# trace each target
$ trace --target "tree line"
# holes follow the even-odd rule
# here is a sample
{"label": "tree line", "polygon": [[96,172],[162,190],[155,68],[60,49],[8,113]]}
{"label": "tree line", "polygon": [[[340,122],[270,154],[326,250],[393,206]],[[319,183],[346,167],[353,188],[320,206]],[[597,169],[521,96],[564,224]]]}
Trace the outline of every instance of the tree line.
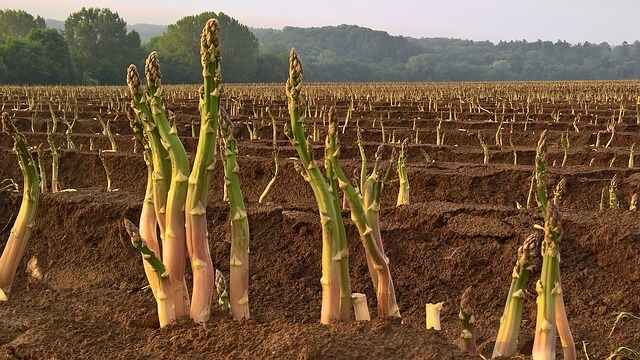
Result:
{"label": "tree line", "polygon": [[62,30],[47,28],[44,19],[19,10],[0,10],[0,84],[124,84],[124,71],[131,62],[141,67],[148,52],[159,51],[164,83],[197,83],[201,81],[199,58],[199,34],[207,18],[217,18],[221,27],[221,46],[223,50],[222,72],[224,82],[283,82],[287,76],[287,59],[290,47],[295,47],[305,63],[305,77],[308,81],[334,82],[409,81],[459,81],[640,79],[640,41],[617,45],[585,43],[573,45],[563,41],[502,41],[498,43],[442,38],[409,38],[352,25],[331,26],[315,28],[251,29],[226,14],[210,12],[185,17],[168,26],[166,31],[143,44],[139,32],[127,30],[127,24],[118,14],[106,8],[83,8],[67,17]]}

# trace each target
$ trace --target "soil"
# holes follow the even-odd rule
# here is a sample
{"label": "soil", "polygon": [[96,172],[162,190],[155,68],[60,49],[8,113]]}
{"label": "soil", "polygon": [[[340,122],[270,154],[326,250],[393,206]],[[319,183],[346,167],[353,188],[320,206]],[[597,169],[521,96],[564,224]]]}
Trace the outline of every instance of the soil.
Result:
{"label": "soil", "polygon": [[[139,144],[135,145],[122,107],[127,100],[125,88],[0,88],[4,110],[9,112],[32,146],[42,144],[47,171],[52,161],[46,145],[46,127],[52,120],[45,101],[52,99],[57,118],[73,118],[76,100],[78,117],[71,136],[76,149],[68,149],[63,134],[67,127],[60,121],[54,139],[60,150],[60,187],[74,191],[42,194],[34,230],[7,302],[0,302],[0,358],[16,359],[187,358],[254,359],[470,359],[456,345],[459,334],[458,307],[463,290],[474,287],[477,342],[481,355],[490,358],[519,246],[542,220],[534,201],[526,208],[537,140],[542,129],[549,129],[548,184],[551,190],[563,177],[567,183],[561,204],[563,230],[561,266],[564,299],[579,358],[604,359],[622,346],[640,351],[640,214],[627,210],[632,194],[640,191],[638,166],[628,167],[629,148],[640,140],[636,103],[640,88],[637,82],[588,82],[584,83],[307,85],[308,127],[317,126],[320,135],[313,145],[317,160],[323,156],[323,109],[335,104],[342,120],[354,99],[351,117],[341,140],[341,162],[347,174],[355,173],[360,164],[355,125],[364,128],[364,150],[371,159],[382,139],[381,118],[387,143],[382,166],[387,167],[391,147],[399,149],[401,139],[410,138],[407,164],[411,205],[396,207],[397,174],[384,190],[380,212],[382,232],[402,319],[377,319],[375,295],[358,234],[347,210],[343,214],[351,251],[350,270],[353,291],[366,294],[373,321],[320,325],[321,230],[312,190],[293,168],[295,152],[281,131],[287,119],[283,85],[228,86],[224,103],[236,125],[234,133],[239,142],[240,177],[251,229],[250,288],[251,320],[237,322],[215,305],[210,321],[199,326],[184,318],[160,330],[155,303],[147,286],[139,253],[130,244],[121,219],[138,220],[146,183],[146,170]],[[211,181],[208,209],[210,249],[216,265],[226,275],[229,269],[229,210],[222,198],[222,174],[218,171]],[[193,155],[198,141],[191,137],[191,126],[198,121],[195,87],[168,87],[168,108],[173,111],[188,154]],[[531,277],[526,295],[517,359],[530,358],[535,328],[537,268]],[[10,186],[0,192],[0,249],[5,245],[22,197]],[[277,118],[281,173],[263,205],[257,200],[274,173],[270,120],[263,109],[268,105]],[[0,137],[0,179],[13,179],[22,191],[21,176],[9,136]],[[106,192],[106,174],[96,150],[111,148],[97,117],[111,120],[118,151],[105,154],[114,191]],[[425,303],[443,302],[442,331],[425,330]],[[620,209],[609,209],[607,194],[601,211],[601,191],[617,174]],[[36,258],[44,278],[38,281],[25,272],[27,261]],[[564,167],[560,137],[568,133],[570,146]],[[477,133],[489,144],[489,162],[485,165]],[[504,121],[501,147],[494,139],[500,120]],[[435,145],[438,123],[445,135],[444,145]],[[614,134],[606,130],[609,118],[617,124]],[[637,359],[628,351],[613,359]],[[258,139],[250,139],[249,128],[256,126]],[[634,314],[615,320],[619,311]],[[558,359],[563,357],[558,339]],[[479,103],[484,111],[469,105]]]}

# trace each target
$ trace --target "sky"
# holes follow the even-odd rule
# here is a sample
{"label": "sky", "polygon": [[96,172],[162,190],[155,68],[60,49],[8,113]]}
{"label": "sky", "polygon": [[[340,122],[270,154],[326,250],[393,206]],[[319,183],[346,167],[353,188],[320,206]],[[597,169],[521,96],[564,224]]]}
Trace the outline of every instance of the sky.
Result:
{"label": "sky", "polygon": [[387,32],[391,34],[415,37],[444,37],[497,42],[501,40],[563,40],[573,44],[587,42],[595,43],[606,42],[614,46],[626,41],[630,43],[640,39],[640,1],[630,0],[442,0],[389,1],[377,0],[229,0],[225,1],[205,0],[182,1],[168,0],[0,0],[0,9],[19,9],[50,19],[65,20],[69,14],[85,7],[106,7],[117,13],[128,23],[172,24],[183,17],[207,11],[223,12],[250,27],[274,28],[279,29],[285,26],[314,27],[345,24],[357,25]]}

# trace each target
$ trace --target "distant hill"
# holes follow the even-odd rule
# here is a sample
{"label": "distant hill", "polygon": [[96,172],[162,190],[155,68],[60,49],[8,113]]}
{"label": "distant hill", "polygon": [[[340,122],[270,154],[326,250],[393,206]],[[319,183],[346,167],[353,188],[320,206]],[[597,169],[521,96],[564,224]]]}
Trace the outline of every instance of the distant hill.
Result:
{"label": "distant hill", "polygon": [[128,31],[134,30],[138,32],[140,36],[142,45],[148,43],[152,37],[159,36],[165,33],[167,29],[167,25],[149,24],[145,24],[141,23],[139,24],[127,25]]}
{"label": "distant hill", "polygon": [[64,30],[64,21],[52,19],[45,19],[45,23],[47,28],[57,29],[60,30]]}
{"label": "distant hill", "polygon": [[[140,36],[142,45],[148,43],[151,38],[155,36],[159,36],[165,33],[168,25],[148,24],[137,24],[129,25],[128,23],[127,27],[128,31],[134,30],[138,32]],[[60,30],[64,30],[64,21],[60,20],[50,19],[46,19],[45,21],[47,28],[51,28]]]}

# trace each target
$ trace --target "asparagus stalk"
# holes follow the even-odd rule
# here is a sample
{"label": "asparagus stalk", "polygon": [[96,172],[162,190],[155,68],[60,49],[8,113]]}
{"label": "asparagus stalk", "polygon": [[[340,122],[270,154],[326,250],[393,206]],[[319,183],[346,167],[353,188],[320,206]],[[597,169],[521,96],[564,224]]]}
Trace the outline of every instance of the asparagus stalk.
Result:
{"label": "asparagus stalk", "polygon": [[170,186],[171,172],[171,162],[167,151],[162,145],[162,141],[157,127],[154,122],[148,103],[142,87],[140,77],[134,64],[127,69],[127,82],[132,98],[131,107],[142,123],[148,140],[148,145],[151,151],[153,170],[153,193],[154,209],[160,232],[160,236],[165,243],[164,235],[166,231],[166,207],[168,190]]}
{"label": "asparagus stalk", "polygon": [[250,319],[248,286],[249,272],[249,240],[250,236],[248,219],[239,181],[239,168],[237,162],[238,151],[236,141],[232,134],[233,126],[225,110],[221,108],[220,131],[225,147],[225,182],[228,189],[230,212],[232,217],[231,224],[230,278],[229,295],[230,309],[234,320]]}
{"label": "asparagus stalk", "polygon": [[464,292],[461,299],[459,317],[461,324],[461,330],[459,347],[471,356],[476,356],[477,354],[476,346],[475,323],[474,309],[475,305],[473,297],[473,291],[472,287],[468,287]]}
{"label": "asparagus stalk", "polygon": [[99,115],[97,118],[103,128],[103,135],[107,136],[110,142],[111,146],[111,151],[116,152],[117,152],[117,143],[116,145],[115,139],[112,132],[111,132],[109,124],[110,124],[110,120],[107,120],[107,122],[104,122],[102,118]]}
{"label": "asparagus stalk", "polygon": [[[335,151],[329,155],[339,186],[346,195],[349,205],[352,219],[356,225],[366,252],[368,257],[370,257],[373,267],[377,273],[377,286],[376,290],[378,303],[378,317],[400,317],[399,309],[395,301],[395,297],[392,280],[388,264],[388,260],[377,246],[373,231],[367,220],[363,206],[360,197],[353,186],[348,180],[339,163],[340,146],[336,138],[335,143]],[[335,117],[329,116],[329,137],[336,137],[337,121]]]}
{"label": "asparagus stalk", "polygon": [[398,158],[397,168],[399,179],[399,191],[396,206],[409,205],[409,188],[410,190],[408,179],[406,172],[406,164],[405,166],[406,157],[407,139],[405,139],[402,144],[401,150],[400,154]]}
{"label": "asparagus stalk", "polygon": [[267,111],[270,117],[272,122],[273,134],[273,142],[274,160],[275,166],[274,170],[274,174],[272,178],[267,185],[263,192],[260,196],[258,203],[262,203],[264,199],[267,195],[271,189],[276,180],[279,175],[279,158],[277,142],[276,138],[277,132],[277,127],[275,121],[275,119],[267,107]]}
{"label": "asparagus stalk", "polygon": [[617,175],[618,174],[614,175],[610,182],[609,189],[609,202],[610,208],[614,209],[618,209],[620,207],[619,204],[617,195],[618,185]]}
{"label": "asparagus stalk", "polygon": [[[221,86],[219,29],[217,20],[209,19],[202,30],[200,51],[203,79],[204,83],[201,89],[200,106],[201,121],[198,145],[191,174],[189,176],[185,207],[186,225],[186,237],[187,247],[193,271],[193,291],[190,315],[193,320],[198,323],[207,321],[209,317],[214,285],[214,270],[207,239],[206,209],[208,190],[212,171],[215,167],[214,156],[216,149],[216,139],[218,128],[218,117]],[[180,152],[180,161],[186,160],[186,153],[183,159],[184,147]],[[185,162],[183,172],[188,170],[188,162]]]}
{"label": "asparagus stalk", "polygon": [[[560,273],[560,264],[559,245],[562,234],[562,229],[560,223],[560,215],[557,205],[560,201],[560,195],[564,186],[561,180],[556,191],[556,196],[547,203],[547,191],[544,177],[545,173],[546,141],[546,130],[542,133],[538,144],[535,175],[537,182],[537,200],[545,222],[545,240],[542,247],[543,262],[543,269],[540,280],[536,283],[536,290],[538,294],[538,313],[536,331],[534,342],[534,359],[555,359],[555,333],[556,327],[560,336],[565,358],[570,360],[576,358],[574,341],[570,329],[563,301]],[[547,262],[547,269],[544,264],[545,258]],[[552,311],[554,316],[547,316]],[[549,210],[552,204],[554,209]],[[602,194],[604,198],[605,187]],[[553,356],[549,355],[552,350]],[[601,209],[603,204],[601,198]]]}
{"label": "asparagus stalk", "polygon": [[534,177],[536,181],[536,199],[537,203],[546,221],[547,207],[547,191],[544,177],[546,170],[546,153],[547,149],[546,140],[547,131],[545,129],[541,134],[538,142],[535,161],[536,163],[536,167],[534,173]]}
{"label": "asparagus stalk", "polygon": [[59,192],[58,174],[58,170],[59,156],[56,150],[56,147],[52,136],[52,132],[50,132],[48,127],[47,134],[47,138],[52,156],[52,161],[51,184],[51,190],[53,194]]}
{"label": "asparagus stalk", "polygon": [[141,253],[143,259],[153,270],[157,278],[157,289],[154,293],[157,303],[159,322],[162,328],[176,319],[175,308],[171,294],[171,286],[168,272],[165,266],[156,255],[154,251],[150,249],[146,240],[142,238],[138,229],[133,223],[124,218],[125,229],[131,238],[132,245]]}
{"label": "asparagus stalk", "polygon": [[559,211],[552,201],[548,201],[546,209],[546,216],[544,229],[545,235],[542,244],[542,255],[543,259],[541,277],[536,284],[536,290],[538,294],[537,303],[538,307],[536,323],[536,328],[533,347],[532,354],[534,360],[550,360],[556,358],[556,298],[561,291],[561,287],[558,281],[559,277],[558,271],[559,267],[559,243],[563,233],[561,223],[561,216]]}
{"label": "asparagus stalk", "polygon": [[107,165],[106,161],[103,155],[104,150],[98,150],[98,155],[101,162],[105,170],[107,181],[107,186],[106,190],[107,192],[111,192],[112,191],[111,186],[111,181],[110,172]]}
{"label": "asparagus stalk", "polygon": [[[153,175],[154,170],[152,159],[152,152],[148,141],[145,137],[142,123],[136,116],[132,109],[129,105],[127,108],[127,116],[130,121],[130,126],[134,133],[135,138],[144,146],[144,160],[147,167],[147,183],[139,223],[140,235],[142,239],[145,239],[147,247],[151,250],[158,259],[160,258],[160,251],[157,233],[157,221],[153,196],[153,190],[154,186]],[[144,270],[155,298],[159,287],[159,279],[153,268],[149,262],[143,261]]]}
{"label": "asparagus stalk", "polygon": [[216,293],[217,291],[219,305],[220,305],[222,310],[227,310],[230,308],[228,291],[227,290],[227,284],[223,274],[219,269],[215,269],[215,279]]}
{"label": "asparagus stalk", "polygon": [[364,187],[367,177],[367,159],[366,154],[364,150],[362,134],[363,130],[358,127],[357,134],[357,143],[359,150],[361,158],[362,165],[361,166],[360,179],[359,188],[362,196],[364,194]]}
{"label": "asparagus stalk", "polygon": [[566,184],[566,178],[562,178],[558,183],[555,188],[553,200],[555,205],[558,206],[560,205],[560,201],[562,200],[563,193],[565,192]]}
{"label": "asparagus stalk", "polygon": [[28,145],[26,139],[23,134],[18,131],[14,124],[10,121],[8,113],[4,112],[1,117],[3,131],[11,135],[14,141],[14,149],[18,156],[18,162],[24,179],[23,192],[23,197],[21,205],[13,227],[0,259],[0,298],[6,299],[8,295],[21,259],[24,254],[26,246],[32,231],[35,224],[35,218],[40,196],[39,179],[35,162],[30,154]]}
{"label": "asparagus stalk", "polygon": [[[357,141],[362,161],[360,174],[359,189],[363,204],[363,208],[367,217],[375,212],[376,214],[379,209],[379,202],[374,204],[375,200],[373,198],[373,186],[366,186],[372,183],[368,182],[369,178],[367,175],[367,160],[362,141],[362,131],[358,130],[358,139]],[[375,289],[377,290],[378,282],[377,270],[376,272],[370,254],[366,253],[367,266]],[[378,158],[376,155],[376,160],[374,164],[374,168],[371,176],[377,176],[378,166]],[[379,233],[379,227],[376,229],[377,224],[374,219],[372,226],[372,230],[375,237],[377,229]],[[383,252],[381,244],[377,244],[380,251]],[[347,196],[345,195],[344,200],[348,202]],[[370,218],[367,218],[367,222],[369,222]],[[348,206],[343,207],[348,209]]]}
{"label": "asparagus stalk", "polygon": [[[362,201],[363,199],[363,208],[368,223],[372,230],[373,235],[378,249],[384,258],[386,263],[389,264],[389,260],[385,253],[381,234],[379,218],[380,200],[382,189],[391,172],[391,164],[395,158],[395,149],[392,155],[391,161],[384,177],[381,177],[379,170],[379,164],[381,157],[383,146],[381,143],[376,152],[373,171],[369,177],[367,177],[363,188]],[[395,291],[393,282],[391,280],[390,287],[390,304],[396,304]],[[374,281],[374,288],[377,288],[377,274],[375,271],[371,272],[372,267],[369,268],[370,272]],[[371,263],[371,259],[367,256],[368,263]]]}
{"label": "asparagus stalk", "polygon": [[161,86],[161,75],[157,52],[152,52],[147,59],[145,67],[145,72],[147,79],[147,95],[152,117],[161,137],[162,143],[169,153],[172,168],[170,188],[167,195],[166,216],[166,226],[162,258],[168,270],[175,304],[175,311],[178,318],[185,316],[189,313],[189,298],[184,278],[186,254],[185,205],[188,185],[187,181],[190,174],[189,163],[183,146],[178,137],[176,126],[170,126],[166,114],[163,97],[163,90]]}
{"label": "asparagus stalk", "polygon": [[47,189],[47,185],[46,174],[45,164],[42,151],[42,144],[41,144],[36,148],[37,152],[38,164],[38,168],[40,176],[40,189],[41,193],[46,193]]}
{"label": "asparagus stalk", "polygon": [[302,86],[303,73],[302,64],[296,52],[292,48],[289,59],[289,78],[286,84],[286,91],[291,124],[291,141],[297,151],[299,159],[304,169],[302,173],[311,186],[317,203],[322,226],[323,249],[322,254],[322,276],[320,281],[323,289],[322,296],[321,323],[328,324],[340,318],[340,270],[339,263],[343,255],[339,246],[339,231],[337,223],[337,215],[333,203],[333,195],[330,191],[328,185],[317,166],[310,150],[310,145],[307,141],[303,127],[304,119],[300,117],[301,101],[300,97]]}
{"label": "asparagus stalk", "polygon": [[540,240],[538,235],[534,233],[528,236],[525,240],[522,246],[518,247],[518,258],[512,272],[512,280],[505,305],[505,309],[500,321],[500,325],[493,352],[492,358],[503,356],[508,357],[513,355],[517,348],[517,342],[519,334],[522,314],[522,310],[525,297],[525,291],[530,273],[534,268],[535,250],[538,246]]}
{"label": "asparagus stalk", "polygon": [[349,272],[349,251],[347,245],[346,233],[341,213],[341,206],[338,194],[338,181],[336,177],[334,167],[331,161],[331,155],[336,151],[337,145],[337,140],[335,135],[337,130],[337,123],[333,106],[328,112],[329,124],[329,130],[325,142],[325,167],[332,197],[333,203],[339,235],[338,247],[341,255],[340,260],[340,319],[345,322],[349,322],[351,317],[352,297]]}

